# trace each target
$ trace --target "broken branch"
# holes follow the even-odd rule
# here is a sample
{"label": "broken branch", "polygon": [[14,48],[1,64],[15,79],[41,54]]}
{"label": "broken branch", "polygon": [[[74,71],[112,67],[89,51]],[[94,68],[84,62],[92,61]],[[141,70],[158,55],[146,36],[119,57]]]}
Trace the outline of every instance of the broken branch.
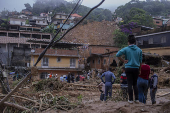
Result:
{"label": "broken branch", "polygon": [[10,96],[18,90],[21,86],[30,76],[30,74],[31,76],[30,71],[25,78],[19,83],[18,84],[14,89],[10,92],[0,101],[0,105],[1,105],[10,98]]}
{"label": "broken branch", "polygon": [[4,105],[7,106],[19,109],[25,111],[25,110],[29,110],[29,109],[19,105],[12,103],[4,102]]}

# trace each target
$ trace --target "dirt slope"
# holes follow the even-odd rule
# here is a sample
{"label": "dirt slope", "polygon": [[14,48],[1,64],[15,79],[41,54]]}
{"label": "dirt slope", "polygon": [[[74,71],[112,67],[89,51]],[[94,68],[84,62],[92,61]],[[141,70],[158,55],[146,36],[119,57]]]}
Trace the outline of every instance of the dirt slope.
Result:
{"label": "dirt slope", "polygon": [[84,25],[79,25],[69,33],[66,35],[62,41],[66,42],[83,43],[89,44],[92,45],[112,45],[113,47],[114,43],[113,38],[114,37],[113,32],[116,30],[114,29],[118,29],[117,24],[116,26],[114,22],[107,21],[104,21],[100,22],[96,22],[88,23]]}

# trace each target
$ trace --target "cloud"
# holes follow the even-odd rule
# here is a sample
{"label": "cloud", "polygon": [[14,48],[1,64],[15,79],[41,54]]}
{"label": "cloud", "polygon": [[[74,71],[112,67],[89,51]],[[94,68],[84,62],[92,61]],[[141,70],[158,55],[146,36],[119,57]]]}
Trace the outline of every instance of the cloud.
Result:
{"label": "cloud", "polygon": [[[123,5],[130,1],[131,0],[105,0],[105,1],[100,7],[104,8],[111,7],[109,8],[115,7],[119,7],[117,6]],[[100,0],[83,0],[82,6],[83,5],[87,6],[92,7],[96,5],[100,2],[102,1]],[[71,0],[65,0],[68,1],[73,1]]]}
{"label": "cloud", "polygon": [[[124,5],[130,1],[132,0],[105,0],[105,2],[99,7],[101,8],[105,8],[113,10],[112,11],[118,7],[118,6],[123,5]],[[96,5],[100,2],[102,1],[100,0],[83,0],[83,1],[82,5],[89,6],[87,7],[92,7]],[[68,1],[74,1],[72,0],[65,0]],[[144,0],[139,0],[142,1]]]}
{"label": "cloud", "polygon": [[[9,10],[11,11],[15,11],[15,10],[20,12],[21,10],[25,8],[24,4],[26,3],[30,3],[30,4],[32,7],[35,0],[0,0],[0,10],[1,12],[4,8]],[[131,0],[105,0],[105,2],[99,7],[102,8],[113,9],[113,10],[117,8],[118,6],[123,5],[130,1]],[[87,7],[92,7],[96,5],[100,2],[102,1],[100,0],[83,0],[83,1],[82,5],[89,6]],[[74,1],[72,0],[65,0],[68,1]],[[77,1],[79,0],[75,0]]]}

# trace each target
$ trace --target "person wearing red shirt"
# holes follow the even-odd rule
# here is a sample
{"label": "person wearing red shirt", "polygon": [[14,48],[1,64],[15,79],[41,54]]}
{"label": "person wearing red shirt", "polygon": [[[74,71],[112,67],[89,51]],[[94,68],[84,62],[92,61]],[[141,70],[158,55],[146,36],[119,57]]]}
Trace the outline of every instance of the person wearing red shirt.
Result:
{"label": "person wearing red shirt", "polygon": [[145,58],[143,54],[143,56],[141,68],[141,72],[139,76],[138,77],[137,83],[138,91],[138,96],[139,102],[141,102],[145,104],[146,102],[145,94],[144,94],[147,89],[148,85],[148,83],[150,72],[150,66],[146,64],[145,63]]}

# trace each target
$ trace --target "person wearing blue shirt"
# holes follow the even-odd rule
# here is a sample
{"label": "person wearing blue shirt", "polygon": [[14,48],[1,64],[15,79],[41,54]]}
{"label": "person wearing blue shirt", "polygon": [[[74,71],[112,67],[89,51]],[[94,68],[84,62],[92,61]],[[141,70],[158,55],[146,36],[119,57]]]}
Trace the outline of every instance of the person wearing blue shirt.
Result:
{"label": "person wearing blue shirt", "polygon": [[[142,50],[138,47],[135,45],[136,40],[134,35],[129,35],[128,38],[128,44],[129,46],[124,48],[117,52],[119,53],[116,54],[116,58],[117,56],[119,60],[125,63],[125,72],[127,77],[128,89],[129,98],[128,102],[131,103],[133,103],[133,91],[134,89],[135,98],[135,102],[139,102],[138,97],[137,80],[139,74],[142,61]],[[126,56],[125,57],[125,59],[121,58],[122,55]],[[133,85],[133,90],[132,88]]]}
{"label": "person wearing blue shirt", "polygon": [[[105,83],[105,93],[104,100],[105,102],[108,96],[108,93],[111,98],[112,94],[112,85],[114,82],[116,78],[114,74],[111,72],[111,68],[109,68],[109,71],[103,73],[101,77],[102,82]],[[105,81],[104,82],[103,77],[105,77]]]}

